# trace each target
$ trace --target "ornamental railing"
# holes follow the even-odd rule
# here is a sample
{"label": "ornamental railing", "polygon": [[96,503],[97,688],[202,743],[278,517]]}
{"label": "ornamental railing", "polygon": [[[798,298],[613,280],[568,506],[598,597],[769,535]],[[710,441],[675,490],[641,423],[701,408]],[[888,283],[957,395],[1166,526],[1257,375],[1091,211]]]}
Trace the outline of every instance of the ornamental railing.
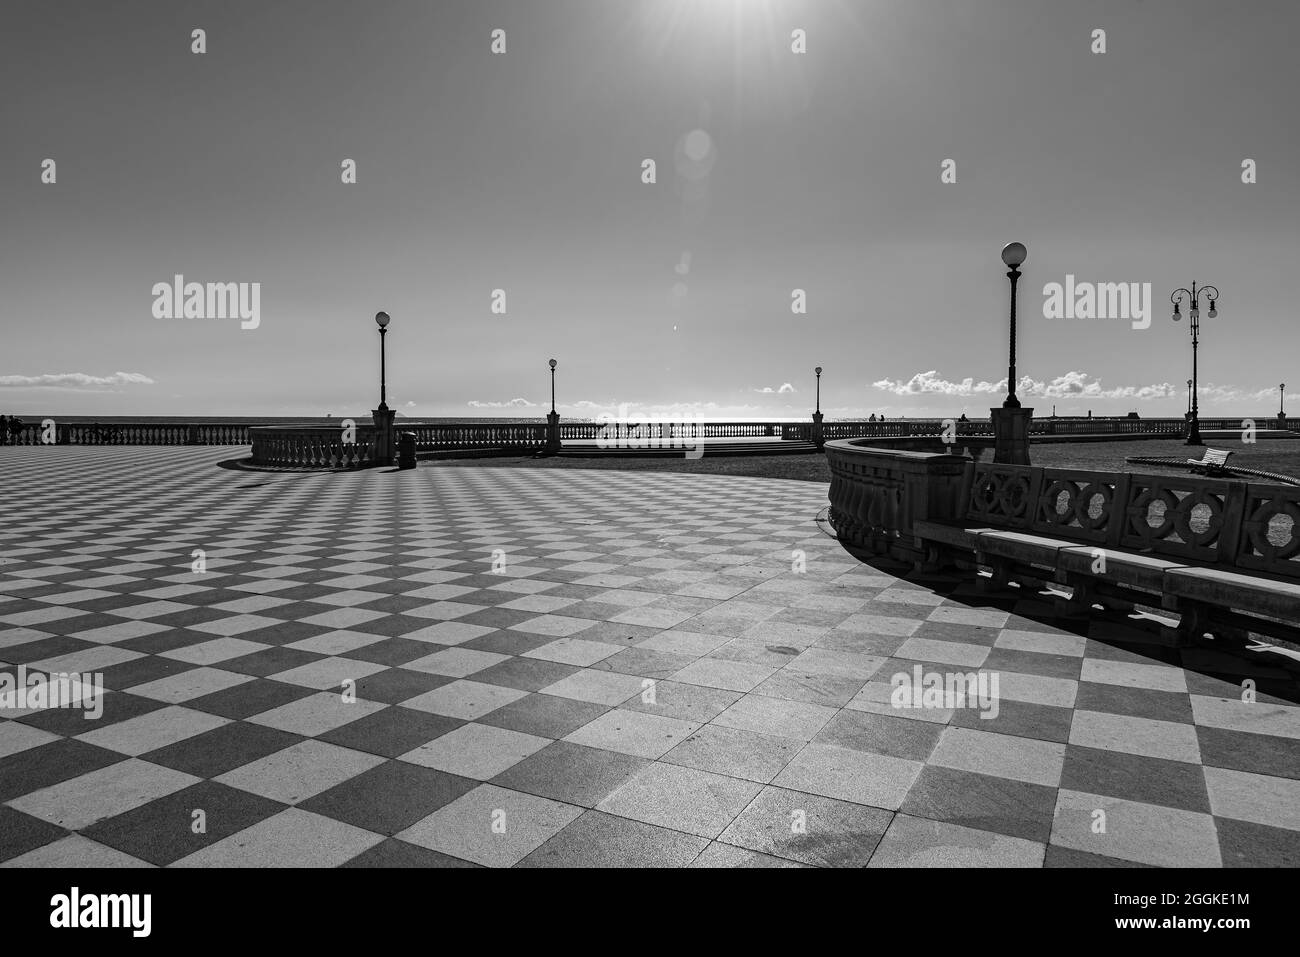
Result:
{"label": "ornamental railing", "polygon": [[920,519],[1009,529],[1188,561],[1222,565],[1290,578],[1300,578],[1300,488],[1204,477],[1105,472],[981,463],[955,456],[877,449],[861,439],[829,441],[825,447],[832,478],[830,490],[831,521],[840,540],[873,553],[918,560],[925,550],[915,539],[913,523]]}
{"label": "ornamental railing", "polygon": [[177,423],[169,422],[117,423],[64,423],[53,420],[24,421],[16,432],[6,428],[0,443],[30,446],[39,445],[250,445],[250,426],[237,423]]}
{"label": "ornamental railing", "polygon": [[357,425],[350,431],[340,427],[322,426],[293,427],[263,426],[251,428],[252,464],[265,467],[308,469],[344,469],[361,468],[375,464],[374,445],[374,428],[370,425]]}

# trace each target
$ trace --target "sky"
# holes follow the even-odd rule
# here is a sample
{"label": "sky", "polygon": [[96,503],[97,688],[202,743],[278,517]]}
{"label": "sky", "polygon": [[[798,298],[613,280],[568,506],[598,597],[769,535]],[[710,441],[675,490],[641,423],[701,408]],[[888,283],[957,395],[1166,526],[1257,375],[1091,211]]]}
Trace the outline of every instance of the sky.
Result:
{"label": "sky", "polygon": [[[1221,291],[1217,319],[1201,308],[1200,401],[1202,415],[1276,414],[1280,385],[1300,404],[1300,340],[1295,307],[1300,256],[1300,61],[1294,55],[1300,8],[1293,0],[1095,0],[437,0],[257,0],[6,0],[0,54],[0,413],[89,415],[346,415],[379,403],[378,310],[386,310],[388,403],[408,416],[540,415],[549,410],[548,358],[554,357],[560,414],[802,418],[815,406],[814,366],[824,367],[819,404],[828,417],[984,414],[1006,394],[1009,285],[999,251],[1012,240],[1028,246],[1018,297],[1019,395],[1039,413],[1181,415],[1191,374],[1189,323],[1170,321],[1170,292],[1198,281]],[[1045,286],[1074,283],[1150,283],[1147,317],[1047,318]],[[177,274],[195,283],[259,283],[256,320],[187,317],[157,299]]]}

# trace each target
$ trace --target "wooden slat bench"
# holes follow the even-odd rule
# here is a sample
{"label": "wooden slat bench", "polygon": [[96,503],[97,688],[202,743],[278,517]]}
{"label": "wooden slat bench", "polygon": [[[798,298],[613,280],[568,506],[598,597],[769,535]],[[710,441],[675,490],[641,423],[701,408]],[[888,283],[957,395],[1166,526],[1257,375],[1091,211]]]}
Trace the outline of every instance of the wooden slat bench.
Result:
{"label": "wooden slat bench", "polygon": [[1233,454],[1231,451],[1206,449],[1201,460],[1188,458],[1186,463],[1194,467],[1190,470],[1195,473],[1209,475],[1221,475],[1225,473],[1225,468],[1229,457]]}
{"label": "wooden slat bench", "polygon": [[988,585],[997,589],[1018,578],[1068,585],[1073,593],[1063,610],[1084,613],[1096,602],[1117,601],[1163,608],[1180,614],[1179,639],[1199,639],[1206,631],[1221,636],[1257,632],[1295,639],[1300,635],[1300,489],[1209,478],[1185,478],[1129,473],[1105,473],[970,463],[963,478],[961,496],[966,511],[960,522],[920,520],[912,528],[918,544],[936,559],[990,567],[994,573]]}

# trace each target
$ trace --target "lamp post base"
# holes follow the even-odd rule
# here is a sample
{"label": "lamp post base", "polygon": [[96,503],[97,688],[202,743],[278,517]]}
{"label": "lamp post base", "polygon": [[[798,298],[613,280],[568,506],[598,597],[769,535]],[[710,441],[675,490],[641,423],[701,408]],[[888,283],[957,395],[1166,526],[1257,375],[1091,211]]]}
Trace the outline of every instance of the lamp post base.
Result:
{"label": "lamp post base", "polygon": [[811,438],[819,450],[824,446],[824,435],[823,422],[824,414],[819,411],[812,414],[812,421]]}
{"label": "lamp post base", "polygon": [[390,466],[394,464],[395,439],[394,432],[394,423],[396,412],[381,404],[380,408],[372,411],[372,419],[375,428],[373,442],[373,459],[375,464],[379,465]]}
{"label": "lamp post base", "polygon": [[1189,420],[1185,445],[1200,447],[1204,445],[1200,432],[1198,418],[1193,416]]}
{"label": "lamp post base", "polygon": [[560,418],[558,412],[549,412],[546,417],[547,422],[545,452],[549,455],[553,455],[557,453],[561,450],[561,446],[559,426]]}
{"label": "lamp post base", "polygon": [[1029,428],[1033,415],[1033,408],[1009,407],[999,407],[990,409],[990,415],[995,437],[994,464],[1029,465]]}

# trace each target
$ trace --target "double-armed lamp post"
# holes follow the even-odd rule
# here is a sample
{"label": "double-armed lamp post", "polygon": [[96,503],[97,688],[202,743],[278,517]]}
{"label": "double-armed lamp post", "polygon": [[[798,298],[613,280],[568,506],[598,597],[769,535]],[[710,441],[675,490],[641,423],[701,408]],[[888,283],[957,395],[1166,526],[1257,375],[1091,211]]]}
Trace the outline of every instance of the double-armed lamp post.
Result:
{"label": "double-armed lamp post", "polygon": [[1189,331],[1192,337],[1193,359],[1193,367],[1191,401],[1191,413],[1189,418],[1185,444],[1189,446],[1203,446],[1199,428],[1198,383],[1198,353],[1200,313],[1199,298],[1204,295],[1209,303],[1208,318],[1217,318],[1216,302],[1219,295],[1217,288],[1211,285],[1200,286],[1194,281],[1191,290],[1180,287],[1171,294],[1171,301],[1175,307],[1171,319],[1176,322],[1182,320],[1181,305],[1185,298],[1190,298],[1189,321]]}

